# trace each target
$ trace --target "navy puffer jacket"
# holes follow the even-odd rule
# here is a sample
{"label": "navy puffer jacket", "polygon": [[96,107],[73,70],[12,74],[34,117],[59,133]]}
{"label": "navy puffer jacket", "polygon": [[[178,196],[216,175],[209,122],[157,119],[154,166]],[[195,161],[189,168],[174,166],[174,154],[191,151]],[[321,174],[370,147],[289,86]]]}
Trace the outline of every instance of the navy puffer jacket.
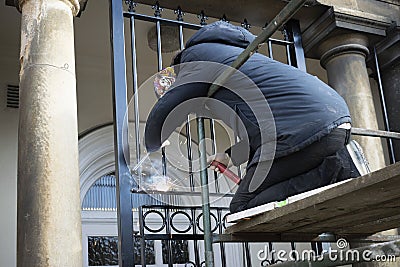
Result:
{"label": "navy puffer jacket", "polygon": [[[298,69],[271,59],[256,52],[239,70],[250,78],[257,86],[267,101],[275,121],[276,133],[276,146],[275,159],[295,152],[307,146],[325,136],[342,123],[351,122],[349,111],[344,99],[333,89],[317,78]],[[249,31],[225,22],[219,21],[202,28],[189,39],[184,50],[176,58],[175,64],[180,63],[200,61],[210,61],[230,65],[255,37]],[[167,92],[156,104],[148,118],[145,131],[145,141],[146,147],[150,152],[159,149],[161,142],[161,127],[169,112],[176,106],[184,101],[197,97],[206,97],[210,84],[194,83],[177,87]],[[258,122],[249,107],[253,103],[243,103],[242,99],[227,89],[222,88],[212,97],[222,101],[236,111],[246,127],[250,145],[250,150],[253,163],[264,159],[260,147],[262,143],[259,137]],[[239,152],[232,156],[234,163],[239,164],[248,159],[248,155]],[[182,118],[177,120],[177,125],[181,123],[187,114],[182,114]]]}

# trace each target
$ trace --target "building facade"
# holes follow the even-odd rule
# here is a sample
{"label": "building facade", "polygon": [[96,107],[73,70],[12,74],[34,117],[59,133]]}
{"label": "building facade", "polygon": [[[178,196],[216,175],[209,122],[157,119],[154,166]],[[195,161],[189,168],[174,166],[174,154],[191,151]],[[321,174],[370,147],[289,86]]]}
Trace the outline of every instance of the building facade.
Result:
{"label": "building facade", "polygon": [[[115,171],[112,128],[113,116],[112,87],[113,83],[109,9],[110,1],[47,0],[43,1],[19,0],[0,5],[2,39],[0,53],[1,65],[0,80],[2,88],[0,95],[2,106],[0,110],[1,132],[1,149],[0,208],[4,215],[0,222],[3,242],[0,252],[0,266],[32,266],[80,266],[83,261],[89,267],[91,243],[103,241],[92,238],[117,235],[116,203],[111,188],[115,188],[113,175]],[[399,114],[400,95],[398,91],[400,84],[400,0],[319,0],[309,1],[294,17],[299,23],[307,71],[329,84],[343,96],[349,106],[353,119],[353,127],[400,131]],[[175,51],[181,48],[177,29],[162,28],[161,61],[157,49],[157,28],[150,18],[135,21],[135,52],[129,38],[125,39],[126,54],[127,100],[134,99],[134,86],[141,90],[138,102],[133,101],[127,106],[134,111],[136,104],[141,113],[133,112],[135,123],[128,129],[140,129],[157,98],[152,90],[148,90],[149,80],[159,69],[168,66]],[[138,2],[134,12],[150,17],[157,17],[158,10],[165,19],[179,20],[178,5],[186,13],[183,18],[188,24],[199,25],[223,18],[244,27],[253,26],[249,29],[255,34],[283,8],[287,1],[280,0],[235,2],[211,1],[160,1],[159,5],[165,9],[152,8],[156,3],[147,0]],[[354,136],[363,147],[374,171],[400,159],[400,142]],[[260,51],[280,61],[288,63],[287,50],[272,43],[270,48],[267,43]],[[158,241],[153,244],[153,249],[159,251],[168,250],[168,244]],[[194,242],[185,245],[190,254],[182,257],[195,258]],[[155,253],[154,261],[159,266],[166,264],[162,254]],[[195,29],[184,29],[184,42],[194,33]],[[229,247],[229,254],[242,253],[242,247]],[[180,204],[189,200],[168,198],[169,204]],[[130,162],[138,161],[137,150],[131,150]],[[230,135],[216,125],[216,136]],[[220,138],[217,149],[222,149],[230,144]],[[245,261],[251,255],[239,255],[233,261]],[[127,18],[124,23],[126,33],[132,26]],[[277,39],[285,39],[279,31],[273,37]],[[262,265],[253,257],[253,267]],[[129,1],[123,8],[129,12]],[[171,158],[178,151],[170,150]],[[157,204],[160,198],[147,204]],[[151,221],[157,229],[157,220]],[[170,176],[182,176],[180,172]],[[219,205],[228,205],[223,200]],[[130,144],[135,147],[135,139]]]}

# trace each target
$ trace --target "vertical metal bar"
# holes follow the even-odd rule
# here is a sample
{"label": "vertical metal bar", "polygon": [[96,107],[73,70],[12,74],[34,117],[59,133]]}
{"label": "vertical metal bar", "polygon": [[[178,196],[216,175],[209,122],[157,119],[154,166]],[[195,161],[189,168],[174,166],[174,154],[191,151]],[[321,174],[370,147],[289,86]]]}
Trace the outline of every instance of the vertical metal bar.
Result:
{"label": "vertical metal bar", "polygon": [[291,58],[290,45],[287,44],[286,46],[285,44],[287,56],[287,64],[291,66],[292,66]]}
{"label": "vertical metal bar", "polygon": [[312,250],[317,254],[315,255],[320,255],[322,250],[322,242],[311,242],[311,246]]}
{"label": "vertical metal bar", "polygon": [[[194,243],[195,259],[196,266],[200,266],[200,260],[199,253],[198,242],[197,240],[193,240]],[[195,208],[191,208],[192,223],[193,231],[193,235],[195,235],[197,234],[196,223],[195,224],[196,216],[196,210]]]}
{"label": "vertical metal bar", "polygon": [[201,188],[202,202],[203,220],[204,236],[205,258],[205,267],[214,267],[214,263],[212,243],[211,220],[210,214],[209,191],[208,184],[207,161],[206,151],[205,136],[204,118],[198,117],[197,119],[198,141],[199,146],[200,168]]}
{"label": "vertical metal bar", "polygon": [[[162,57],[161,38],[161,24],[160,20],[157,20],[156,24],[157,42],[157,55],[158,67],[158,71],[161,71],[163,68],[162,61]],[[165,151],[165,147],[164,147],[160,150],[162,150],[162,174],[165,176],[167,174],[166,157]]]}
{"label": "vertical metal bar", "polygon": [[[166,240],[167,250],[168,256],[167,254],[168,262],[168,267],[173,267],[172,247],[171,240],[172,239],[167,239],[169,240]],[[166,234],[169,236],[171,236],[170,222],[170,212],[168,207],[164,209],[165,222],[166,226]]]}
{"label": "vertical metal bar", "polygon": [[161,24],[159,20],[157,20],[156,24],[157,42],[157,53],[158,67],[158,71],[162,70],[163,69],[162,62],[162,56],[161,39]]}
{"label": "vertical metal bar", "polygon": [[[209,120],[210,124],[210,135],[212,143],[212,154],[215,154],[217,151],[216,145],[215,132],[215,123],[213,119],[211,119]],[[215,172],[213,172],[215,184],[215,189],[218,194],[220,192],[220,188],[218,178],[218,174]]]}
{"label": "vertical metal bar", "polygon": [[[374,57],[376,70],[377,74],[379,91],[381,102],[382,108],[382,112],[384,116],[384,120],[385,128],[386,131],[390,131],[390,126],[388,117],[386,104],[381,77],[378,57],[376,49],[376,47],[374,47]],[[393,142],[391,138],[388,138],[387,140],[389,151],[389,155],[390,163],[392,164],[396,162],[395,156],[394,153]]]}
{"label": "vertical metal bar", "polygon": [[272,60],[273,58],[272,43],[270,40],[269,40],[268,41],[268,48],[269,56]]}
{"label": "vertical metal bar", "polygon": [[139,221],[139,226],[140,240],[141,248],[140,246],[141,262],[141,266],[144,267],[146,266],[146,257],[145,253],[146,253],[145,247],[146,243],[145,238],[145,229],[144,227],[145,223],[143,213],[143,207],[141,206],[138,207]]}
{"label": "vertical metal bar", "polygon": [[297,260],[297,256],[295,252],[294,251],[296,250],[296,246],[295,242],[291,242],[291,257],[295,260]]}
{"label": "vertical metal bar", "polygon": [[190,117],[188,114],[188,117],[186,125],[186,130],[187,146],[187,150],[189,173],[189,179],[190,187],[191,191],[194,191],[195,183],[194,184],[193,167],[193,162],[192,143],[191,131],[190,122]]}
{"label": "vertical metal bar", "polygon": [[[140,136],[140,124],[139,103],[139,99],[137,69],[137,58],[136,51],[135,20],[134,16],[130,16],[131,39],[131,46],[132,68],[133,85],[134,109],[134,113],[135,119],[134,123],[135,129],[135,135],[136,155],[136,163],[140,162],[141,155]],[[141,172],[139,169],[139,178],[141,178]]]}
{"label": "vertical metal bar", "polygon": [[291,52],[293,65],[302,70],[306,72],[306,65],[303,46],[302,45],[302,40],[300,26],[299,21],[295,20],[291,20],[287,22],[285,26],[288,31],[288,33],[289,41],[293,42],[293,49],[292,54]]}
{"label": "vertical metal bar", "polygon": [[[189,175],[189,179],[190,187],[191,191],[194,191],[195,183],[194,185],[193,168],[193,160],[192,145],[192,141],[190,125],[190,116],[188,115],[186,124],[185,129],[186,127],[186,133],[187,151],[188,161]],[[179,37],[180,49],[183,51],[184,47],[183,27],[180,23],[179,28]]]}
{"label": "vertical metal bar", "polygon": [[179,28],[179,37],[180,49],[183,50],[184,48],[184,44],[183,31],[183,27],[180,23]]}
{"label": "vertical metal bar", "polygon": [[241,243],[242,247],[242,265],[244,266],[248,265],[246,263],[247,256],[245,248],[245,243],[243,242]]}
{"label": "vertical metal bar", "polygon": [[[224,242],[220,242],[220,247],[221,259],[222,267],[226,267],[226,257],[225,248],[225,244]],[[223,234],[224,230],[223,229],[222,219],[223,221],[222,212],[222,211],[219,207],[217,210],[217,215],[219,226],[219,234]]]}
{"label": "vertical metal bar", "polygon": [[117,181],[116,187],[117,193],[117,210],[118,232],[118,258],[120,267],[129,267],[134,266],[134,256],[132,252],[133,244],[133,222],[131,198],[131,180],[129,168],[125,160],[124,151],[129,155],[129,151],[127,139],[127,128],[123,129],[124,121],[126,124],[127,98],[126,65],[125,60],[124,26],[122,1],[118,0],[110,0],[110,28],[112,56],[113,98],[114,136],[116,177]]}
{"label": "vertical metal bar", "polygon": [[116,177],[114,177],[114,179],[112,181],[113,188],[116,188],[112,190],[113,194],[113,199],[112,197],[113,201],[112,204],[114,209],[118,208],[117,207],[117,198],[116,183]]}
{"label": "vertical metal bar", "polygon": [[269,253],[271,256],[271,262],[272,264],[276,263],[275,261],[275,257],[273,251],[273,243],[271,242],[269,242]]}
{"label": "vertical metal bar", "polygon": [[[242,177],[242,170],[240,165],[238,166],[237,167],[237,173],[240,178]],[[235,140],[235,144],[240,141],[238,136],[236,136]],[[230,188],[230,192],[232,192],[233,188],[231,186]]]}
{"label": "vertical metal bar", "polygon": [[246,263],[246,267],[252,267],[252,265],[250,251],[249,243],[247,242],[245,242],[244,247],[245,247]]}

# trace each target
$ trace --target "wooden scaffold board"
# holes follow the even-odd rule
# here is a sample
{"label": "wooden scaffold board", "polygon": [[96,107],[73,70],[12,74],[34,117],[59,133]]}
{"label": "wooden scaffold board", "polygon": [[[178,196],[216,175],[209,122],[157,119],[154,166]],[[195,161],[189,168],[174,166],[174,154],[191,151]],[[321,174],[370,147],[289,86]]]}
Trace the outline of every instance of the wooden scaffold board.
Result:
{"label": "wooden scaffold board", "polygon": [[367,175],[332,185],[303,194],[289,198],[287,204],[279,207],[275,204],[268,204],[228,216],[227,221],[238,221],[226,229],[226,234],[258,233],[297,234],[315,234],[330,233],[344,236],[348,235],[367,236],[381,231],[395,228],[400,226],[400,162]]}

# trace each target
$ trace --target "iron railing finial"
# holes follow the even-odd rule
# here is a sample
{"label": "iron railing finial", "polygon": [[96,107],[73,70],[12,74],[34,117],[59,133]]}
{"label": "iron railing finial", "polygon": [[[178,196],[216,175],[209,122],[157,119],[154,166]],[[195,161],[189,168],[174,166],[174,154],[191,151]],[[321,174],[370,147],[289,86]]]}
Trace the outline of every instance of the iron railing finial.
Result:
{"label": "iron railing finial", "polygon": [[205,14],[203,9],[201,12],[197,17],[200,18],[200,25],[205,26],[203,25],[207,25],[206,20],[208,20],[208,18]]}
{"label": "iron railing finial", "polygon": [[227,18],[225,14],[223,14],[222,18],[219,20],[226,22],[230,23],[229,22],[229,20]]}
{"label": "iron railing finial", "polygon": [[154,15],[156,17],[161,17],[161,13],[163,10],[162,6],[161,8],[159,3],[157,0],[156,3],[152,6],[153,7],[151,8],[155,10]]}
{"label": "iron railing finial", "polygon": [[135,12],[135,8],[137,5],[137,3],[132,0],[125,0],[125,3],[128,7],[128,11],[131,12]]}
{"label": "iron railing finial", "polygon": [[179,7],[175,10],[174,11],[175,14],[177,14],[177,16],[176,20],[179,21],[183,21],[183,17],[185,14],[182,10],[180,6],[177,6]]}
{"label": "iron railing finial", "polygon": [[249,24],[246,18],[245,18],[243,22],[242,21],[241,26],[247,30],[249,30],[251,28],[251,24]]}

